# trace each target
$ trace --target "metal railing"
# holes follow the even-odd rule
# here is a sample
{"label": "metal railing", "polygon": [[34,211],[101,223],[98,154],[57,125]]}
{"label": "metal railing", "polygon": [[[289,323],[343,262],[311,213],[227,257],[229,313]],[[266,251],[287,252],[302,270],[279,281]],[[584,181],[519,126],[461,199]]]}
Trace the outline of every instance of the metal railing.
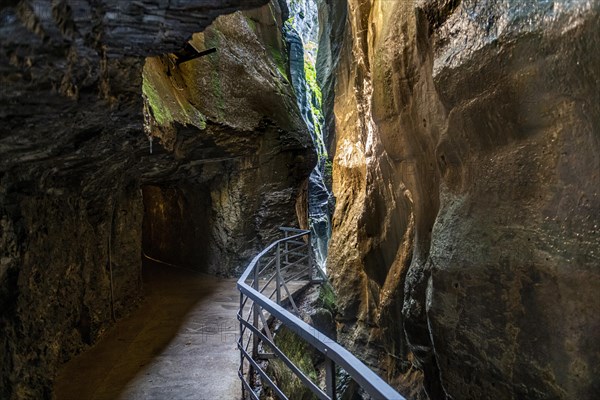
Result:
{"label": "metal railing", "polygon": [[[253,259],[237,282],[237,286],[240,293],[240,307],[238,313],[238,320],[240,324],[240,335],[238,339],[238,348],[240,352],[240,365],[238,374],[242,382],[242,398],[259,400],[259,395],[252,385],[260,381],[259,385],[253,386],[269,387],[279,399],[288,399],[273,377],[269,376],[264,362],[275,358],[281,360],[318,399],[336,400],[336,365],[342,369],[373,399],[404,400],[396,391],[346,349],[299,318],[297,305],[292,296],[293,286],[327,279],[321,269],[313,263],[309,237],[310,231],[288,228],[279,228],[285,233],[285,237],[274,242],[266,248]],[[323,389],[293,363],[275,343],[271,329],[274,319],[278,321],[323,355],[325,359],[325,383]],[[283,308],[286,302],[295,313]]]}

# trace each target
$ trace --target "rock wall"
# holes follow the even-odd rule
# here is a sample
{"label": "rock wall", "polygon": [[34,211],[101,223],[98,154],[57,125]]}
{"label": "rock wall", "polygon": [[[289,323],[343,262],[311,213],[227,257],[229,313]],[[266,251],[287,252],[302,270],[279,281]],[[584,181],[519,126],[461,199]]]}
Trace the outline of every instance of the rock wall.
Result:
{"label": "rock wall", "polygon": [[[295,194],[310,171],[312,160],[310,142],[294,112],[282,113],[286,105],[296,103],[290,90],[265,89],[277,74],[280,65],[255,56],[256,46],[263,36],[231,28],[218,37],[238,52],[225,53],[232,59],[227,63],[205,66],[211,74],[219,70],[221,84],[237,88],[237,92],[223,89],[223,99],[210,104],[227,104],[221,117],[203,100],[202,91],[189,97],[198,113],[205,116],[206,130],[174,121],[171,146],[157,142],[151,155],[143,125],[142,74],[146,57],[180,50],[193,33],[202,31],[220,14],[265,4],[265,0],[219,2],[206,0],[184,2],[74,1],[30,1],[3,1],[0,6],[0,245],[0,399],[49,398],[56,367],[99,337],[111,323],[132,308],[141,294],[140,276],[144,203],[141,187],[157,187],[163,190],[191,187],[196,195],[214,183],[210,193],[212,236],[222,235],[227,251],[238,252],[237,259],[227,253],[217,268],[215,262],[222,249],[216,246],[206,270],[230,274],[261,240],[267,240],[270,225],[294,220]],[[255,28],[275,32],[276,11],[267,8],[257,12],[260,17],[269,14],[270,19],[257,23]],[[289,212],[272,214],[271,205],[290,205]],[[233,159],[215,164],[202,161],[214,157]],[[258,109],[245,109],[259,97],[263,99]],[[260,70],[241,74],[239,65]],[[263,236],[253,243],[247,239],[258,232]],[[237,148],[226,154],[222,150],[237,143]],[[264,194],[273,189],[273,197]]]}
{"label": "rock wall", "polygon": [[[189,229],[175,223],[171,232],[161,229],[160,237],[174,242],[173,251],[162,254],[164,261],[193,266],[214,273],[225,274],[240,273],[250,258],[273,239],[279,226],[297,225],[296,204],[300,188],[315,162],[310,136],[300,114],[288,73],[287,50],[281,34],[283,21],[278,3],[273,2],[263,8],[220,17],[204,31],[194,35],[191,44],[197,49],[216,48],[216,53],[176,66],[172,54],[147,59],[143,71],[143,85],[148,117],[147,130],[158,154],[165,148],[184,164],[183,172],[181,167],[155,170],[149,179],[179,193],[174,207],[180,221],[189,220]],[[183,231],[198,239],[181,242],[180,238]]]}
{"label": "rock wall", "polygon": [[1,198],[4,209],[0,234],[2,245],[1,326],[2,398],[11,399],[50,398],[50,383],[57,365],[71,357],[74,351],[92,343],[102,332],[114,317],[118,317],[133,305],[139,296],[141,287],[139,252],[134,251],[140,247],[142,211],[138,189],[130,186],[121,189],[109,199],[105,209],[92,211],[90,204],[77,193],[39,193],[11,193]]}
{"label": "rock wall", "polygon": [[511,2],[445,1],[398,2],[349,0],[346,18],[338,1],[327,1],[329,28],[347,20],[335,80],[335,153],[333,177],[336,206],[328,266],[339,300],[339,336],[410,398],[453,399],[510,398],[555,399],[596,398],[600,391],[599,371],[600,350],[597,340],[600,282],[600,226],[599,64],[593,50],[600,42],[599,1]]}

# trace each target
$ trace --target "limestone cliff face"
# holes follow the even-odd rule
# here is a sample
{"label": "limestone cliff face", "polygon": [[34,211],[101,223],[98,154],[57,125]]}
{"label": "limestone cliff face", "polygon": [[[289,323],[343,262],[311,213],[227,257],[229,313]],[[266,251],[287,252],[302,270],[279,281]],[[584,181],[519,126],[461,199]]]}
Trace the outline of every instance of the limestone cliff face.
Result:
{"label": "limestone cliff face", "polygon": [[[597,340],[600,282],[600,233],[599,62],[593,51],[600,43],[600,2],[514,2],[494,3],[471,1],[372,2],[350,1],[335,87],[336,140],[333,176],[336,207],[328,267],[340,299],[340,333],[346,342],[367,350],[365,359],[412,398],[453,399],[510,398],[594,398],[599,394],[600,351]],[[340,8],[338,2],[328,2],[330,11]],[[330,21],[346,17],[328,13]]]}
{"label": "limestone cliff face", "polygon": [[[294,221],[296,195],[312,166],[310,141],[296,109],[293,94],[285,82],[285,55],[279,34],[277,3],[244,15],[234,14],[193,39],[195,44],[218,47],[216,56],[183,64],[167,77],[167,55],[147,61],[145,57],[179,51],[195,32],[203,31],[218,15],[265,4],[266,0],[161,2],[139,1],[5,1],[0,4],[0,310],[0,399],[51,398],[51,382],[58,365],[98,338],[116,318],[127,312],[141,296],[141,253],[220,274],[235,273],[255,247],[262,246],[277,225]],[[167,129],[149,115],[154,147],[151,155],[144,127],[143,74],[161,86],[159,98],[177,90],[183,103],[169,107],[173,116]],[[157,235],[156,227],[200,244],[177,249],[169,236]],[[181,118],[187,111],[203,122],[196,124]],[[171,256],[180,249],[183,256],[178,260]]]}

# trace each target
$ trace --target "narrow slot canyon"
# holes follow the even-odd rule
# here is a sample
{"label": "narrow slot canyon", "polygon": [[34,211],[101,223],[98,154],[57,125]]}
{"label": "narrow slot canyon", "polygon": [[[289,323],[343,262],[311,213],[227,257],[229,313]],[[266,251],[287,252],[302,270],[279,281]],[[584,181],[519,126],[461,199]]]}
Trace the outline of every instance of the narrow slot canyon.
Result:
{"label": "narrow slot canyon", "polygon": [[547,400],[595,400],[600,398],[600,56],[600,0],[504,1],[452,0],[205,0],[171,1],[8,0],[0,2],[0,400],[224,399]]}

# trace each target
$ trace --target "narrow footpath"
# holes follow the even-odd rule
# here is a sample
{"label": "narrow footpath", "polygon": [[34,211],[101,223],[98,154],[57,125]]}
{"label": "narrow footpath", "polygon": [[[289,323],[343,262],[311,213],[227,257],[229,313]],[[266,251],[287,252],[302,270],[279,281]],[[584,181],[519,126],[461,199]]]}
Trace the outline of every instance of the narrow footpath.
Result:
{"label": "narrow footpath", "polygon": [[211,400],[215,399],[236,400],[241,397],[240,382],[237,376],[239,353],[236,348],[236,338],[238,331],[236,316],[239,300],[235,279],[220,279],[193,271],[154,264],[144,266],[144,285],[145,297],[142,305],[130,316],[120,321],[95,346],[67,363],[61,370],[55,384],[55,400],[177,400],[184,399]]}

